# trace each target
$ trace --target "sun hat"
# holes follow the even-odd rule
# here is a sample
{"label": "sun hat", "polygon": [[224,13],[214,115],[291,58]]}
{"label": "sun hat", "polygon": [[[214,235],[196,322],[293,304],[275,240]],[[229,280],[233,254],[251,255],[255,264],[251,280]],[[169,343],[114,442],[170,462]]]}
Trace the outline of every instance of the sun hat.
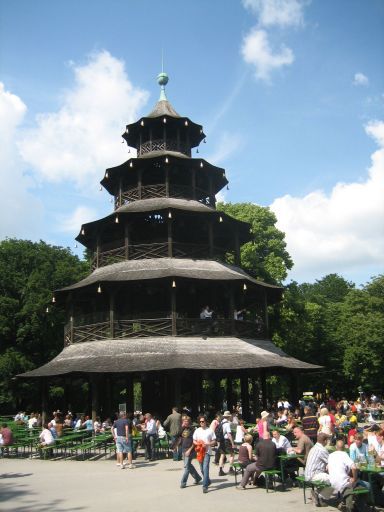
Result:
{"label": "sun hat", "polygon": [[269,412],[265,411],[262,411],[261,414],[261,418],[264,419],[269,416]]}
{"label": "sun hat", "polygon": [[231,417],[232,415],[230,411],[226,411],[223,413],[223,417]]}

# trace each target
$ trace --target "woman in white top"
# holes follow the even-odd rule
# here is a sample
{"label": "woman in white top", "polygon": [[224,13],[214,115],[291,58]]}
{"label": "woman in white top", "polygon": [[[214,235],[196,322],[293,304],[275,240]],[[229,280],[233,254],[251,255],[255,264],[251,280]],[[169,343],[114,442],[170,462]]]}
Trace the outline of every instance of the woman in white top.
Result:
{"label": "woman in white top", "polygon": [[324,407],[320,410],[320,416],[318,420],[319,426],[318,433],[323,433],[329,436],[333,434],[333,426],[331,418],[329,414],[328,408]]}
{"label": "woman in white top", "polygon": [[244,436],[247,432],[247,431],[244,425],[246,423],[245,422],[242,418],[240,421],[239,419],[239,424],[237,425],[236,430],[235,441],[234,439],[235,444],[242,444],[244,441]]}

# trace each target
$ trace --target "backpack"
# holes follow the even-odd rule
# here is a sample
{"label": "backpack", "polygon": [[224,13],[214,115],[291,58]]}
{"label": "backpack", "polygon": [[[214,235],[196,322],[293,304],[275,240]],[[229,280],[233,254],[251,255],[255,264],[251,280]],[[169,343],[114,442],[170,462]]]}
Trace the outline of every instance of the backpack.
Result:
{"label": "backpack", "polygon": [[223,424],[221,421],[217,426],[215,430],[215,434],[217,443],[220,444],[224,444],[225,438],[224,440]]}

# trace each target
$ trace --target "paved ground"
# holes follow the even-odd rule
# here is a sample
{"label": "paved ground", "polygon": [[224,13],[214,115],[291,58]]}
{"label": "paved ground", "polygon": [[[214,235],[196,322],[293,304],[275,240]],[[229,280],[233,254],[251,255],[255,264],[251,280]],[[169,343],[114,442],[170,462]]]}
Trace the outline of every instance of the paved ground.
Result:
{"label": "paved ground", "polygon": [[[191,481],[186,489],[179,488],[182,469],[182,463],[165,460],[147,463],[138,458],[136,470],[122,470],[117,468],[113,460],[83,461],[22,459],[2,458],[0,462],[0,511],[5,512],[31,512],[98,511],[126,510],[130,512],[142,512],[149,509],[153,512],[177,511],[190,512],[205,511],[233,512],[237,510],[254,510],[261,507],[272,512],[314,512],[314,507],[310,502],[304,505],[302,491],[298,489],[289,489],[285,492],[266,493],[265,489],[250,489],[246,491],[236,491],[233,476],[217,477],[218,470],[216,466],[211,465],[212,484],[207,495],[202,493],[202,487],[193,485]],[[324,512],[337,509],[323,508]]]}

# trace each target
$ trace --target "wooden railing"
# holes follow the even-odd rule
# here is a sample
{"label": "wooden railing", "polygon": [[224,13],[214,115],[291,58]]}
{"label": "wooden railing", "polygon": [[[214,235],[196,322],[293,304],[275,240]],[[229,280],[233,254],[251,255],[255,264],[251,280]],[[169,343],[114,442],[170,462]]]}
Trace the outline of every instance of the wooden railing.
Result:
{"label": "wooden railing", "polygon": [[[161,198],[167,197],[166,186],[163,182],[159,184],[144,185],[139,189],[138,187],[134,187],[122,192],[121,195],[115,196],[115,210],[123,205],[140,199]],[[182,199],[193,199],[193,192],[191,186],[175,185],[170,184],[169,188],[168,197]],[[196,187],[195,192],[195,196],[199,202],[208,206],[215,206],[213,201],[206,190]]]}
{"label": "wooden railing", "polygon": [[77,343],[107,339],[115,339],[149,337],[153,337],[172,336],[172,331],[177,336],[219,337],[230,336],[234,336],[257,339],[264,339],[266,335],[264,327],[261,321],[256,322],[248,321],[238,321],[226,319],[222,319],[204,320],[196,318],[177,318],[172,326],[172,318],[162,318],[126,319],[118,319],[113,321],[112,324],[108,321],[104,322],[91,323],[87,325],[76,325],[66,324],[64,331],[64,344],[66,346],[72,343]]}
{"label": "wooden railing", "polygon": [[[92,262],[92,270],[101,267],[120,262],[125,260],[148,259],[169,257],[167,241],[158,243],[138,244],[129,245],[128,250],[123,246],[106,251],[101,251],[98,256],[95,252]],[[214,246],[210,256],[210,249],[208,244],[202,244],[182,243],[174,242],[172,245],[172,257],[198,259],[218,259],[230,263],[232,262],[227,257],[227,255],[233,255],[233,251],[220,247]]]}
{"label": "wooden railing", "polygon": [[138,149],[138,156],[151,152],[156,151],[171,151],[180,152],[188,156],[191,156],[191,148],[185,143],[180,141],[172,140],[156,139],[151,141],[147,141],[141,144]]}

